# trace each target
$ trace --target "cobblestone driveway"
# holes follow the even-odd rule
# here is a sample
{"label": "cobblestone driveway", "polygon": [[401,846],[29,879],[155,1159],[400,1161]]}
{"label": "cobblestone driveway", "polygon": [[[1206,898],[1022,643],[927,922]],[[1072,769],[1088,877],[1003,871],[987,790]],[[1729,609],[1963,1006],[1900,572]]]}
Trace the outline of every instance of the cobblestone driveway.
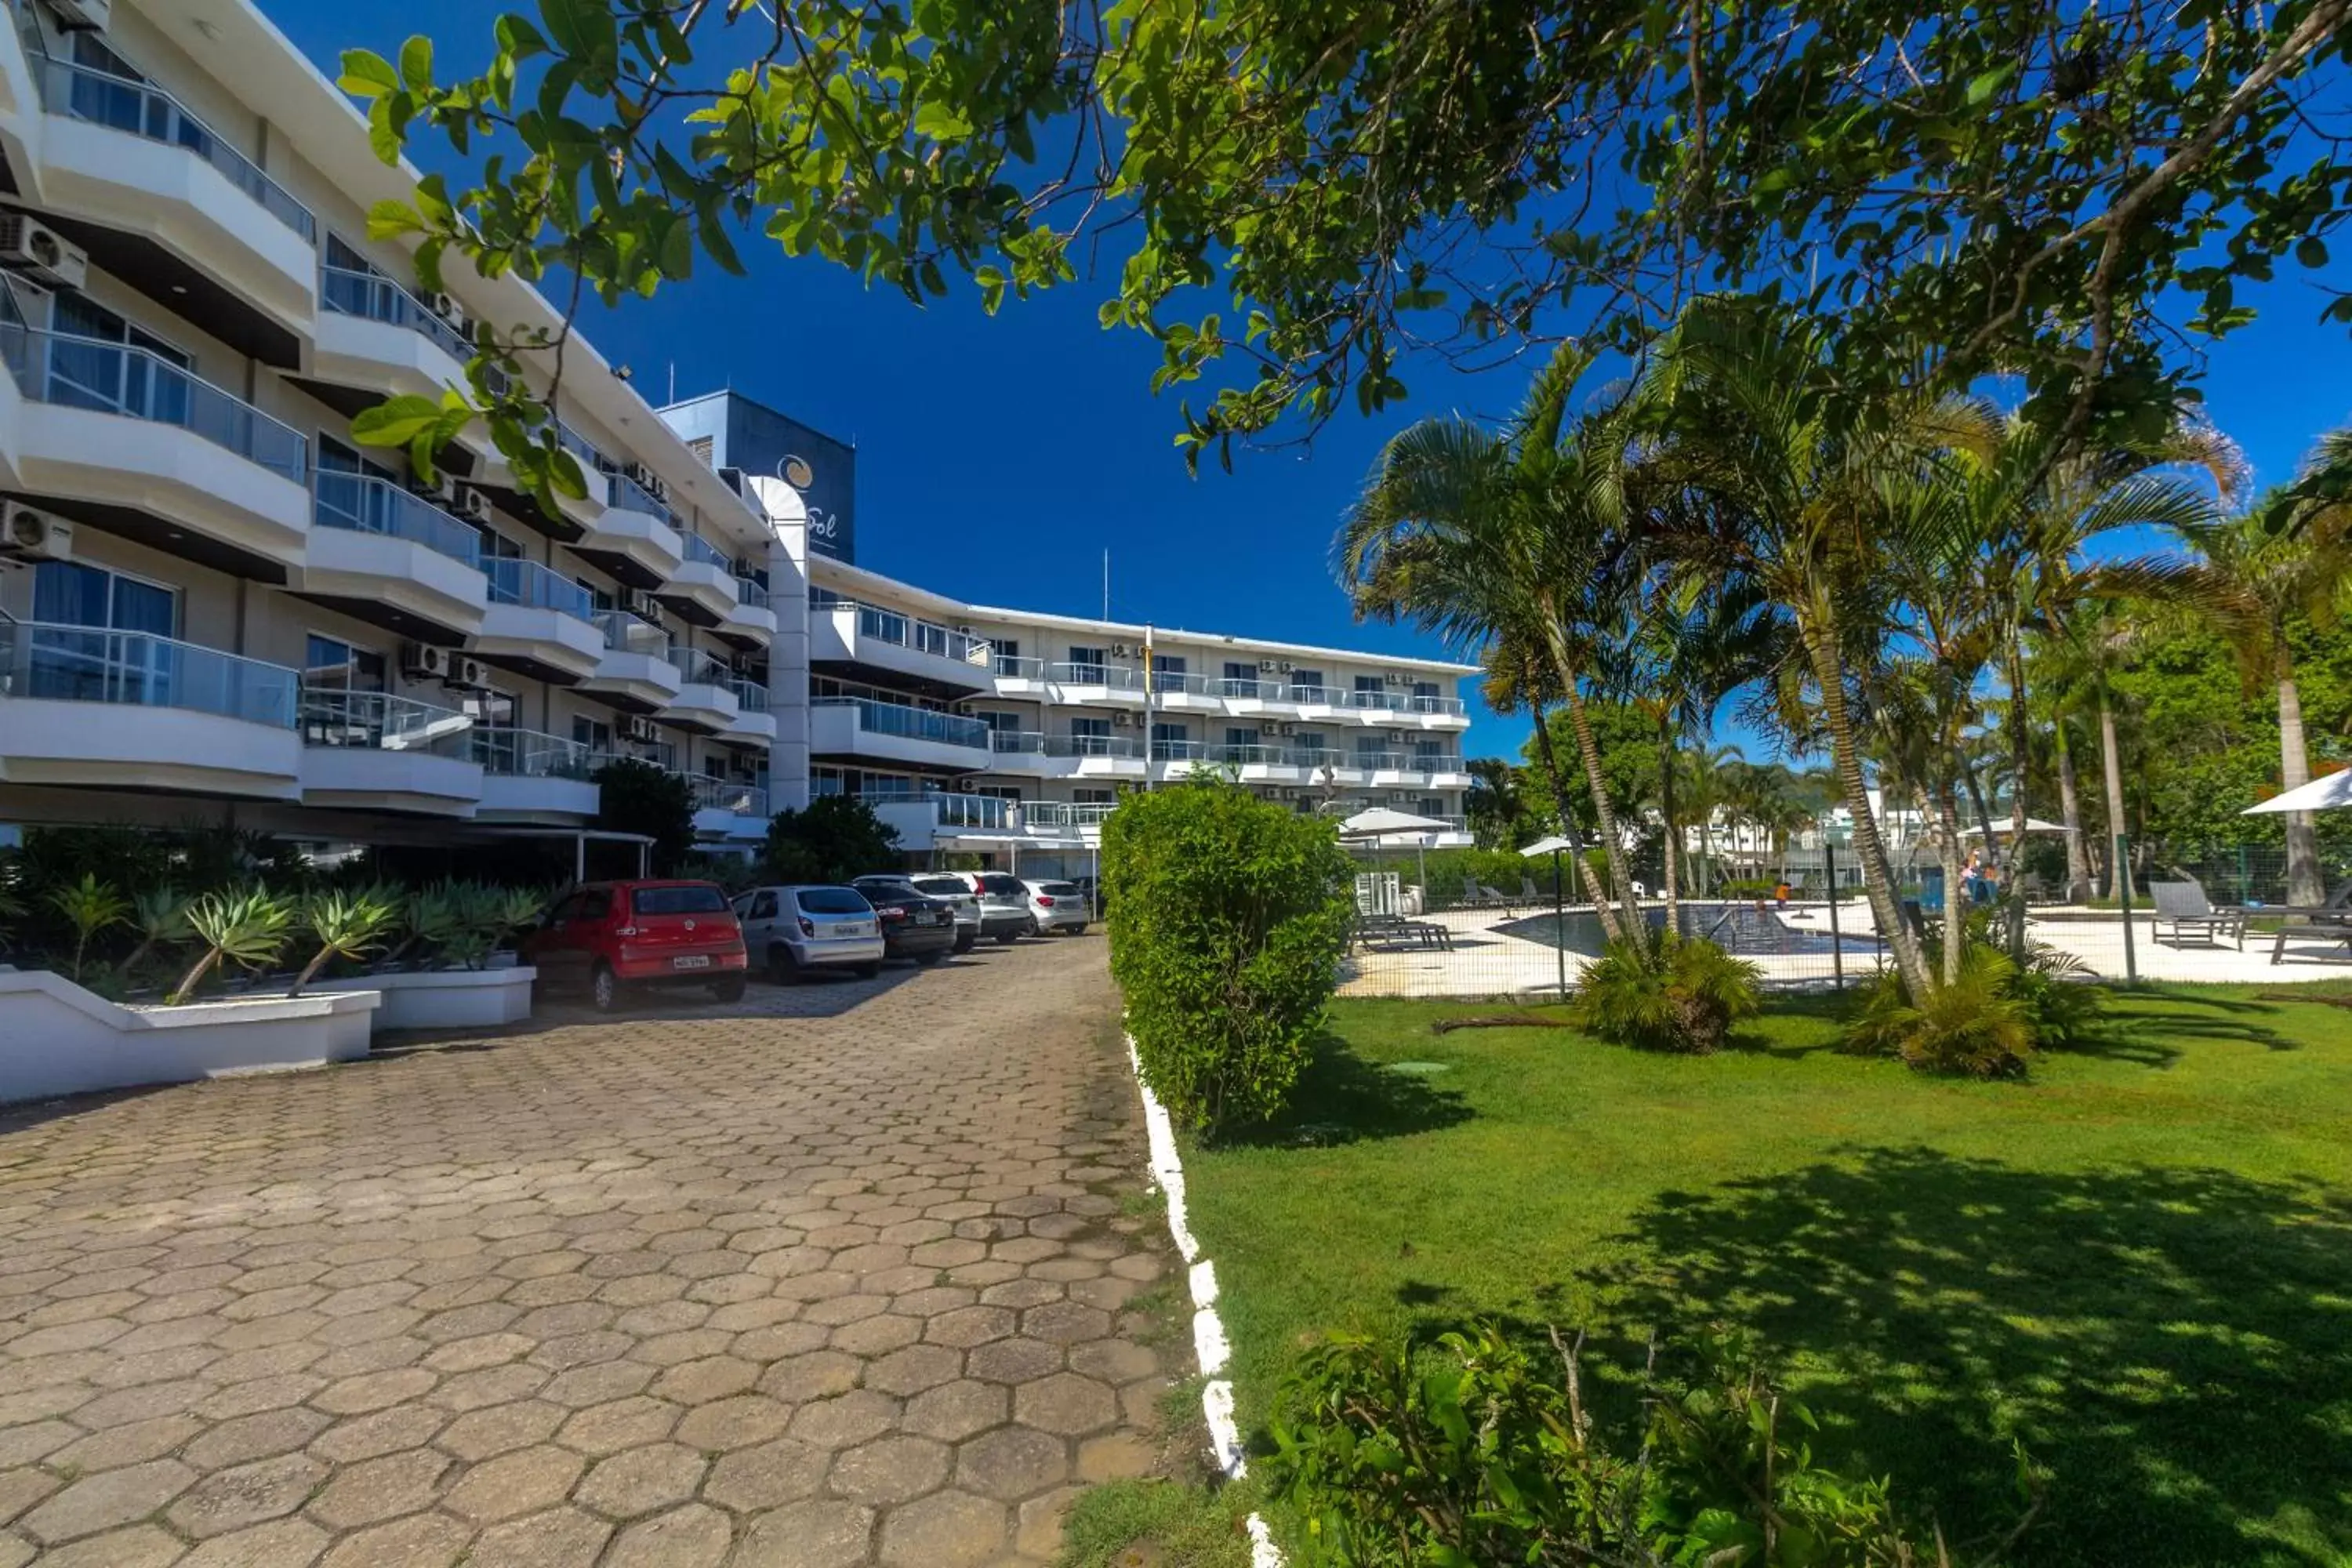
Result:
{"label": "cobblestone driveway", "polygon": [[0,1566],[404,1564],[812,1565],[1021,1563],[1051,1554],[1058,1508],[1076,1481],[1141,1471],[1162,1368],[1122,1309],[1169,1266],[1149,1226],[1118,1212],[1142,1163],[1140,1133],[1098,938],[990,950],[941,970],[790,991],[755,987],[743,1005],[589,1021],[318,1073],[216,1083],[0,1116]]}

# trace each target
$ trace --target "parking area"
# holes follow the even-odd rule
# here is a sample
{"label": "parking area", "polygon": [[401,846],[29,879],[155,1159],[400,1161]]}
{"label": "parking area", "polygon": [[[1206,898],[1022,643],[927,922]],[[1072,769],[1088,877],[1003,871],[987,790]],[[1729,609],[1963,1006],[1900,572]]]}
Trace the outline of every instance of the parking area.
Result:
{"label": "parking area", "polygon": [[757,984],[734,1006],[659,1001],[608,1019],[562,1007],[503,1037],[436,1042],[330,1072],[229,1080],[0,1114],[0,1565],[604,1564],[937,1565],[1044,1562],[1071,1488],[1152,1466],[1151,1412],[1171,1373],[1129,1303],[1171,1269],[1162,1237],[1121,1203],[1140,1183],[1141,1133],[1099,936],[985,948],[940,967],[788,987]]}

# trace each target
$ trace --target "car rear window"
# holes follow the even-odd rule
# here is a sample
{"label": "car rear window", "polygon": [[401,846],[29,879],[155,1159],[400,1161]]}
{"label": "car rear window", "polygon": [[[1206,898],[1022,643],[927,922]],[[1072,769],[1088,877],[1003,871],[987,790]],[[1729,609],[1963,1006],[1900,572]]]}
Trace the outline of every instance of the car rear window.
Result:
{"label": "car rear window", "polygon": [[928,878],[910,882],[917,890],[927,895],[951,897],[970,896],[970,889],[960,880],[950,878]]}
{"label": "car rear window", "polygon": [[870,914],[873,910],[865,897],[854,889],[835,887],[804,888],[796,894],[800,907],[808,913],[835,915]]}
{"label": "car rear window", "polygon": [[1008,875],[992,874],[978,877],[980,889],[985,892],[1002,894],[1007,893],[1019,894],[1024,891],[1024,884],[1017,879]]}
{"label": "car rear window", "polygon": [[1075,897],[1078,895],[1079,890],[1074,884],[1064,881],[1051,881],[1037,884],[1039,891],[1048,895],[1058,897]]}
{"label": "car rear window", "polygon": [[677,886],[638,889],[633,894],[633,909],[637,915],[700,914],[726,911],[727,906],[721,892],[714,886]]}

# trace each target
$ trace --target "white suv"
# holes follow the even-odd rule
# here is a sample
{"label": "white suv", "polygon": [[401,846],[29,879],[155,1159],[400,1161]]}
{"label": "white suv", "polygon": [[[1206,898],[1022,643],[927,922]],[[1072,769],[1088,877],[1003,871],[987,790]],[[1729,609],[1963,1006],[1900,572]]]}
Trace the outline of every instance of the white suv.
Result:
{"label": "white suv", "polygon": [[1007,945],[1034,931],[1028,884],[1009,873],[987,871],[943,873],[959,880],[978,899],[982,935]]}
{"label": "white suv", "polygon": [[1089,917],[1087,896],[1076,885],[1061,879],[1025,882],[1029,901],[1031,934],[1042,936],[1058,931],[1078,936],[1086,931]]}

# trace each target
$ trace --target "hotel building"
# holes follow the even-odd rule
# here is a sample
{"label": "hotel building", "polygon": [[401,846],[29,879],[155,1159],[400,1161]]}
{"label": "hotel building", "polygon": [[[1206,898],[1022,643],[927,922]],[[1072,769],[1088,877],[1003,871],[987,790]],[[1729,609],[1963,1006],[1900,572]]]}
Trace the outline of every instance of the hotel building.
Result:
{"label": "hotel building", "polygon": [[913,855],[1065,856],[1084,847],[1117,789],[1214,765],[1302,808],[1370,800],[1459,818],[1462,667],[1185,633],[1146,628],[968,605],[856,567],[852,453],[730,394],[658,413],[575,336],[560,393],[563,440],[590,479],[588,497],[541,508],[477,429],[445,454],[436,483],[350,437],[351,417],[387,396],[462,383],[467,320],[557,326],[557,312],[517,279],[451,276],[448,296],[421,297],[404,253],[366,235],[369,205],[406,195],[413,175],[375,159],[354,106],[245,0],[10,0],[0,56],[0,824],[222,821],[315,843],[445,844],[587,827],[598,808],[593,771],[611,756],[642,757],[691,781],[698,834],[712,848],[748,848],[775,809],[831,790],[873,798]]}

